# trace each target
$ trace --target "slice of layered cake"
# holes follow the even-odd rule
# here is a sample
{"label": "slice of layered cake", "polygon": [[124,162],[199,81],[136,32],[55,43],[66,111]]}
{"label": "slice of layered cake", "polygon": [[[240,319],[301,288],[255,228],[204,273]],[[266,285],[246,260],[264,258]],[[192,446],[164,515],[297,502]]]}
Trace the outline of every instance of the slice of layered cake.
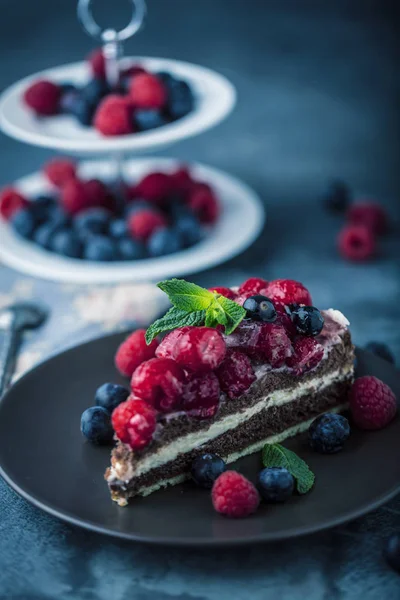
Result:
{"label": "slice of layered cake", "polygon": [[[112,420],[118,442],[112,452],[111,466],[105,474],[113,499],[123,506],[134,495],[147,495],[165,486],[178,484],[189,478],[193,460],[202,453],[214,453],[231,463],[243,456],[260,450],[266,442],[278,442],[307,429],[312,420],[321,413],[342,411],[346,406],[348,391],[353,380],[354,351],[346,318],[337,310],[320,311],[312,305],[310,294],[300,283],[289,280],[266,281],[261,279],[250,279],[237,289],[215,288],[209,291],[179,280],[158,284],[170,297],[174,307],[147,331],[146,360],[133,371],[130,398],[115,409]],[[141,348],[131,349],[134,357],[132,364],[140,360]],[[161,332],[168,332],[159,344],[155,337]],[[125,350],[122,346],[118,354],[123,355]]]}

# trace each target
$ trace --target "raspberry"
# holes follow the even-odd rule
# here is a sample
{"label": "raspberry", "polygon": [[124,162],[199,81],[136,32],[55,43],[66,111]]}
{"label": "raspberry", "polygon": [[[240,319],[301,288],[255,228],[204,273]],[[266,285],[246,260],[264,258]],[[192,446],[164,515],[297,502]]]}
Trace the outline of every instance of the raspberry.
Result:
{"label": "raspberry", "polygon": [[138,211],[131,215],[128,222],[128,228],[132,236],[139,241],[146,241],[158,229],[166,227],[167,223],[166,218],[158,212],[144,209],[145,210]]}
{"label": "raspberry", "polygon": [[9,187],[4,187],[0,194],[0,213],[3,218],[8,221],[18,211],[28,206],[28,202],[15,188]]}
{"label": "raspberry", "polygon": [[300,375],[316,367],[323,358],[324,350],[323,346],[313,338],[307,337],[299,337],[294,343],[293,349],[294,351],[293,356],[287,360],[287,365],[293,369],[296,375]]}
{"label": "raspberry", "polygon": [[121,403],[112,413],[112,425],[117,436],[120,441],[127,444],[134,450],[140,450],[151,442],[156,426],[156,419],[157,413],[153,407],[142,400],[129,398],[127,401]]}
{"label": "raspberry", "polygon": [[373,376],[364,376],[357,379],[354,383],[350,392],[349,398],[351,411],[354,422],[359,428],[367,430],[374,430],[384,428],[394,417],[397,410],[397,404],[395,395],[389,386],[379,379]]}
{"label": "raspberry", "polygon": [[232,399],[237,398],[247,391],[256,378],[254,371],[249,358],[244,353],[237,351],[231,351],[227,353],[226,357],[216,372],[222,390]]}
{"label": "raspberry", "polygon": [[378,235],[386,232],[388,227],[388,220],[387,215],[382,206],[374,202],[369,201],[365,201],[354,204],[350,207],[347,214],[348,222],[354,225],[362,225],[368,228],[372,232]]}
{"label": "raspberry", "polygon": [[180,336],[191,328],[189,325],[185,327],[177,328],[166,335],[156,350],[156,358],[173,358],[173,354],[176,343]]}
{"label": "raspberry", "polygon": [[142,67],[138,65],[133,65],[121,71],[121,76],[124,77],[133,77],[140,74],[147,73],[145,69]]}
{"label": "raspberry", "polygon": [[279,279],[269,282],[268,284],[260,293],[268,297],[275,303],[276,301],[286,305],[295,303],[300,304],[304,304],[310,306],[312,305],[312,301],[311,296],[307,289],[299,282],[287,279]]}
{"label": "raspberry", "polygon": [[245,281],[241,285],[238,290],[238,295],[247,295],[249,296],[258,294],[269,284],[266,280],[259,278],[253,277],[255,278],[250,278]]}
{"label": "raspberry", "polygon": [[235,471],[225,471],[215,480],[212,490],[212,500],[215,510],[221,514],[231,517],[238,518],[247,516],[255,512],[258,507],[260,500],[259,493],[253,484],[241,474]]}
{"label": "raspberry", "polygon": [[343,258],[358,262],[366,261],[374,256],[376,248],[376,242],[374,234],[371,230],[363,225],[348,225],[343,228],[339,234],[338,241],[339,251]]}
{"label": "raspberry", "polygon": [[130,86],[130,94],[131,100],[135,108],[146,109],[161,109],[167,103],[167,91],[162,81],[152,74],[143,73],[133,77]]}
{"label": "raspberry", "polygon": [[90,207],[90,203],[84,183],[77,180],[72,179],[67,181],[61,191],[60,201],[62,206],[66,213],[73,215]]}
{"label": "raspberry", "polygon": [[285,328],[281,325],[273,323],[263,323],[261,326],[261,332],[260,347],[263,351],[268,361],[273,368],[278,368],[284,365],[285,361],[292,356],[293,351],[291,341],[286,332]]}
{"label": "raspberry", "polygon": [[128,134],[133,132],[133,120],[131,117],[131,108],[128,100],[124,97],[114,94],[110,94],[101,101],[95,113],[93,123],[95,128],[101,133],[106,136],[115,136]]}
{"label": "raspberry", "polygon": [[76,177],[76,167],[75,163],[71,160],[64,158],[56,158],[47,162],[44,167],[44,173],[50,182],[57,187],[62,188],[66,182]]}
{"label": "raspberry", "polygon": [[147,175],[137,184],[135,193],[140,197],[146,200],[159,204],[166,200],[166,197],[171,193],[171,179],[164,173],[158,172],[154,172]]}
{"label": "raspberry", "polygon": [[36,114],[46,116],[57,114],[59,107],[59,103],[61,96],[61,87],[49,81],[43,80],[39,80],[29,86],[25,91],[24,96],[24,100],[28,107],[32,109]]}
{"label": "raspberry", "polygon": [[106,63],[104,55],[102,50],[103,49],[99,48],[94,50],[88,55],[86,60],[88,61],[93,77],[100,79],[106,79]]}
{"label": "raspberry", "polygon": [[186,198],[194,184],[194,182],[190,174],[189,170],[185,167],[181,167],[170,175],[171,188],[173,192]]}
{"label": "raspberry", "polygon": [[208,291],[214,292],[232,300],[236,300],[236,296],[237,297],[235,292],[229,288],[223,287],[213,287],[208,289],[210,290]]}
{"label": "raspberry", "polygon": [[111,211],[115,210],[115,201],[112,195],[106,185],[101,181],[96,179],[92,179],[87,181],[83,184],[85,193],[87,198],[87,202],[90,207],[100,207],[105,208]]}
{"label": "raspberry", "polygon": [[201,371],[212,370],[218,367],[224,359],[226,351],[226,345],[221,333],[215,329],[206,327],[192,327],[178,338],[174,351],[174,360],[183,367],[192,371]]}
{"label": "raspberry", "polygon": [[219,203],[215,195],[211,189],[207,184],[198,183],[194,187],[190,194],[188,202],[189,206],[201,222],[205,224],[211,224],[215,223],[219,216],[220,212],[220,208]]}
{"label": "raspberry", "polygon": [[295,326],[293,322],[286,309],[285,305],[275,302],[274,304],[277,314],[276,323],[281,325],[284,327],[287,334],[292,341],[297,335],[297,331]]}
{"label": "raspberry", "polygon": [[116,367],[121,374],[128,377],[131,377],[136,368],[142,363],[149,360],[154,357],[158,344],[156,338],[147,346],[145,339],[145,329],[136,329],[129,337],[124,340],[117,350],[115,357],[115,363]]}
{"label": "raspberry", "polygon": [[194,374],[190,375],[184,387],[182,399],[182,409],[188,416],[202,419],[214,417],[219,407],[220,391],[220,385],[217,377],[213,372],[208,372],[203,374]]}
{"label": "raspberry", "polygon": [[153,405],[156,409],[165,412],[170,412],[180,407],[185,380],[185,374],[178,364],[173,359],[167,359],[153,358],[142,364],[134,371],[131,382],[131,389],[134,394]]}

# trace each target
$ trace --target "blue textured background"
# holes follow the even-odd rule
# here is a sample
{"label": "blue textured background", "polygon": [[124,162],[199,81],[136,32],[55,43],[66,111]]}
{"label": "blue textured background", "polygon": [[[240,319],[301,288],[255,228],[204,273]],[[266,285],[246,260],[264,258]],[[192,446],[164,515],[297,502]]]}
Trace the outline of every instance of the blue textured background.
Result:
{"label": "blue textured background", "polygon": [[[338,0],[329,3],[306,0],[205,0],[198,2],[179,0],[148,0],[149,12],[146,29],[126,46],[127,53],[172,57],[204,64],[228,76],[238,88],[238,106],[231,118],[214,130],[171,149],[167,154],[207,162],[237,175],[255,187],[264,200],[269,214],[265,230],[254,246],[237,259],[193,279],[202,284],[234,284],[250,275],[263,274],[266,278],[291,277],[301,280],[312,290],[316,306],[340,308],[350,319],[355,342],[362,345],[371,339],[386,341],[400,357],[399,177],[399,144],[398,9],[394,1]],[[150,599],[209,600],[232,598],[299,600],[367,600],[400,598],[400,579],[387,568],[381,558],[382,541],[391,531],[400,530],[400,498],[369,516],[332,531],[300,540],[240,551],[188,552],[125,544],[69,527],[47,516],[20,499],[0,481],[0,599],[146,600]],[[40,69],[80,59],[92,46],[77,24],[72,0],[1,1],[0,46],[1,54],[0,87]],[[389,210],[393,223],[392,233],[381,244],[381,257],[368,265],[356,266],[338,259],[334,242],[342,220],[325,213],[320,202],[321,193],[331,176],[341,176],[358,192],[378,198]],[[0,185],[37,169],[50,154],[0,136]],[[51,299],[54,311],[45,333],[47,342],[68,343],[69,328],[61,329],[57,317],[66,313],[73,289],[36,280],[33,295]],[[21,277],[0,266],[0,296],[9,292]],[[114,16],[119,19],[119,0],[112,3]]]}

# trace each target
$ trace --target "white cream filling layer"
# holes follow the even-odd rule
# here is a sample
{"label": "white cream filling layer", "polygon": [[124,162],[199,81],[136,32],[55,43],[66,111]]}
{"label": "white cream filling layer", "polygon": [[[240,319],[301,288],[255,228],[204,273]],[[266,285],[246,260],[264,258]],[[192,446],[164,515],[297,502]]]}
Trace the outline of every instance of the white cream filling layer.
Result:
{"label": "white cream filling layer", "polygon": [[322,376],[311,379],[297,386],[291,390],[276,390],[265,397],[254,405],[237,413],[231,414],[211,424],[208,429],[190,433],[163,446],[156,452],[148,456],[144,456],[142,460],[135,465],[135,469],[125,463],[116,462],[110,470],[109,482],[116,478],[127,482],[134,477],[138,477],[151,470],[176,459],[179,454],[183,454],[206,443],[245,422],[265,409],[282,405],[292,402],[302,396],[320,391],[338,381],[343,380],[351,376],[354,370],[353,365],[349,365]]}

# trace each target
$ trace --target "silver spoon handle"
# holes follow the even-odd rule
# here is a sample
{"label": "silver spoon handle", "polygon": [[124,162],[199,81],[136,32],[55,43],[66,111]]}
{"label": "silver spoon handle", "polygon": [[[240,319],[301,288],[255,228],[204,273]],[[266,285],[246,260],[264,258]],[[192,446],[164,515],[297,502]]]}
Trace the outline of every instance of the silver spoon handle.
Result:
{"label": "silver spoon handle", "polygon": [[20,333],[15,326],[14,327],[11,321],[10,327],[0,330],[0,399],[6,391],[10,383],[14,370],[20,342]]}

